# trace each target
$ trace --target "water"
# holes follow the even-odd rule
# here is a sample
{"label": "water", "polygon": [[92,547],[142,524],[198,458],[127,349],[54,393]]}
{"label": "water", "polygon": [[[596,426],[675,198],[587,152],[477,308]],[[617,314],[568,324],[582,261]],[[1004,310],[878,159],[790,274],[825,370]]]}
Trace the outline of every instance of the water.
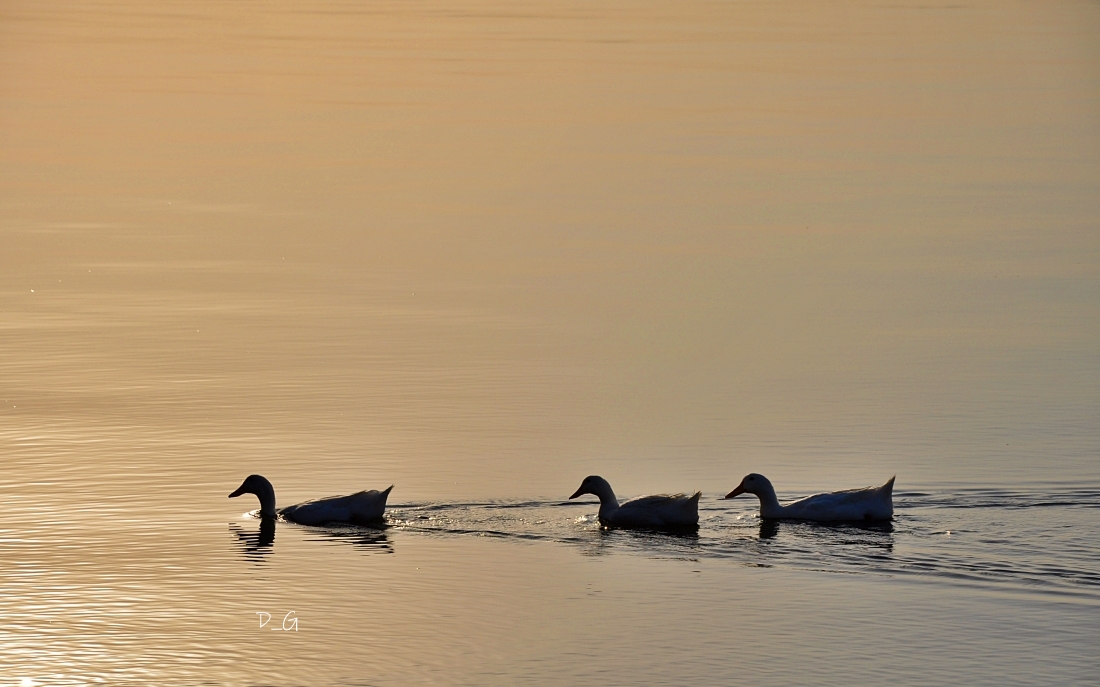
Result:
{"label": "water", "polygon": [[[1091,3],[663,3],[423,3],[6,3],[0,17],[0,684],[316,685],[495,684],[1095,684],[1100,519],[1100,79],[1095,50],[1100,14]],[[783,499],[897,479],[894,521],[866,528],[759,522],[751,499],[719,500],[751,470],[769,475]],[[385,527],[321,529],[280,523],[270,532],[227,495],[251,472],[269,477],[282,504],[395,483]],[[700,530],[692,536],[599,529],[594,500],[565,501],[586,474],[604,475],[621,496],[702,489]]]}
{"label": "water", "polygon": [[[591,504],[519,502],[515,503],[428,504],[393,508],[387,530],[445,535],[470,535],[514,540],[555,542],[580,548],[581,552],[635,554],[654,558],[731,560],[741,565],[898,577],[909,576],[973,584],[980,588],[1040,593],[1094,600],[1100,581],[1094,562],[1100,553],[1092,536],[1100,522],[1100,496],[1095,489],[1065,488],[1026,493],[1007,489],[967,490],[943,493],[897,492],[897,514],[892,522],[862,526],[760,521],[754,504],[733,509],[716,494],[701,504],[699,532],[677,536],[658,532],[646,533],[601,529]],[[357,527],[338,534],[354,538],[363,535]],[[322,538],[338,533],[320,531]],[[375,545],[368,535],[363,545]]]}
{"label": "water", "polygon": [[678,684],[685,674],[714,685],[745,678],[779,684],[813,672],[829,683],[869,680],[882,673],[907,684],[941,683],[964,670],[976,684],[1025,684],[1048,680],[1089,685],[1096,678],[1093,645],[1100,578],[1095,571],[1098,506],[1095,491],[1056,487],[1039,494],[997,490],[928,494],[900,491],[894,523],[869,527],[761,524],[749,503],[727,502],[707,494],[697,535],[600,530],[591,504],[560,501],[395,505],[384,527],[307,528],[280,522],[262,540],[259,521],[241,515],[220,519],[207,512],[115,514],[109,529],[89,518],[34,514],[36,525],[13,513],[17,527],[5,527],[5,600],[20,607],[5,620],[5,656],[46,684],[133,683],[193,684],[212,680],[230,684],[567,683],[645,679],[656,684]]}

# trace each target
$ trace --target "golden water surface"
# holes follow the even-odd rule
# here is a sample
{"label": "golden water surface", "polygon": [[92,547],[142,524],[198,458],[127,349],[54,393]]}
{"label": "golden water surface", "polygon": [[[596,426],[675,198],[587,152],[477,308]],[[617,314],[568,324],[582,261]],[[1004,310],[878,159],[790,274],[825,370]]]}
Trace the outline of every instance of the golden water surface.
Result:
{"label": "golden water surface", "polygon": [[[72,2],[0,2],[0,679],[13,684],[771,684],[1086,683],[1100,671],[1093,648],[1099,581],[1088,569],[1100,534],[1100,8],[1094,2],[694,2]],[[896,528],[871,534],[757,527],[750,501],[715,502],[749,471],[765,472],[786,497],[898,479]],[[395,484],[389,530],[327,533],[280,523],[272,544],[228,493],[254,471],[272,479],[281,503]],[[624,495],[703,489],[705,509],[699,540],[630,539],[594,526],[594,504],[559,506],[588,473],[602,474]],[[1054,579],[1081,592],[1054,600],[1028,592]],[[977,585],[952,583],[962,568],[979,569]],[[270,632],[294,609],[299,630]],[[448,506],[488,503],[485,518]]]}

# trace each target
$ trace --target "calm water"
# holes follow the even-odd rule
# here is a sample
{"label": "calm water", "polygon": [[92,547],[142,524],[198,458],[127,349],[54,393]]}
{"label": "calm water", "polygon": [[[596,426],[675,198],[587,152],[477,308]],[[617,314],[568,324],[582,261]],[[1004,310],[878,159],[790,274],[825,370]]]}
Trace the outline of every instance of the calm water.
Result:
{"label": "calm water", "polygon": [[[82,3],[10,1],[0,14],[0,684],[316,685],[499,684],[1100,684],[1100,167],[1100,8],[1090,2],[862,3],[763,2],[505,3]],[[720,500],[749,470],[768,474],[784,498],[898,479],[893,523],[871,528],[759,522],[750,499]],[[396,484],[384,528],[261,527],[229,493],[251,472],[271,478],[281,503]],[[702,489],[701,526],[694,537],[600,530],[594,503],[564,500],[592,472],[606,476],[621,496]]]}

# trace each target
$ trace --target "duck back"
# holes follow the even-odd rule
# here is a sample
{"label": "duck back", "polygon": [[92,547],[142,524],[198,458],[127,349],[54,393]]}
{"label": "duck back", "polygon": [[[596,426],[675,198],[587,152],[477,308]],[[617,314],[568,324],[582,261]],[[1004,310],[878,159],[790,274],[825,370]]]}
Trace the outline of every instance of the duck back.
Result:
{"label": "duck back", "polygon": [[658,529],[680,528],[698,526],[698,503],[701,496],[701,491],[689,496],[685,494],[645,496],[625,502],[608,518],[609,524],[631,527],[640,527]]}
{"label": "duck back", "polygon": [[314,526],[332,522],[343,522],[355,524],[365,524],[382,520],[389,493],[393,489],[392,485],[384,491],[372,490],[359,492],[345,496],[323,498],[304,502],[281,509],[279,513],[283,518],[300,524]]}
{"label": "duck back", "polygon": [[782,517],[787,518],[820,521],[867,521],[888,520],[893,516],[892,497],[893,477],[888,482],[880,487],[871,487],[839,491],[814,495],[791,503],[782,508]]}

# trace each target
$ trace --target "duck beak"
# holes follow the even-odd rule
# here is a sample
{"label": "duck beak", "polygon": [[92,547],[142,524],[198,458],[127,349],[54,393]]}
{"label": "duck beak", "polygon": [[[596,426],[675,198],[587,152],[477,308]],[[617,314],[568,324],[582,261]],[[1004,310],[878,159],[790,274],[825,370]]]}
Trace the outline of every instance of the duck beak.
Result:
{"label": "duck beak", "polygon": [[745,492],[744,486],[740,485],[724,497],[725,499],[733,498]]}
{"label": "duck beak", "polygon": [[230,498],[238,497],[242,494],[246,493],[244,484],[243,484],[228,496]]}
{"label": "duck beak", "polygon": [[582,488],[578,488],[578,489],[574,494],[569,497],[570,500],[578,497],[583,494]]}

